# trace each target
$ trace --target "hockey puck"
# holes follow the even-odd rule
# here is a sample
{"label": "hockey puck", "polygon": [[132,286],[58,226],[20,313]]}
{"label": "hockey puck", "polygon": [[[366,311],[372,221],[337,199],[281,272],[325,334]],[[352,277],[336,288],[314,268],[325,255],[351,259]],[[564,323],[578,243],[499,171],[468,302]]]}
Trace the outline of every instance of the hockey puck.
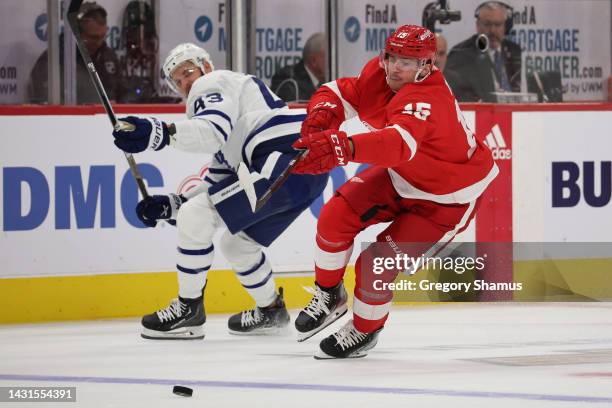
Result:
{"label": "hockey puck", "polygon": [[191,397],[194,391],[190,388],[183,386],[182,386],[177,385],[173,387],[173,393],[180,396],[187,397]]}

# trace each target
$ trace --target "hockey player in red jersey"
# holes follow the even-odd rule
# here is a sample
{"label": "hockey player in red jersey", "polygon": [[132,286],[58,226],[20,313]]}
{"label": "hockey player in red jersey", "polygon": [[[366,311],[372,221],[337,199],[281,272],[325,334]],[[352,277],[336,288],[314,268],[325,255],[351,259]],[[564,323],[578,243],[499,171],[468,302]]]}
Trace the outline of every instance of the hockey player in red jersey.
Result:
{"label": "hockey player in red jersey", "polygon": [[[350,161],[371,164],[369,168],[340,187],[322,209],[317,226],[315,265],[316,277],[316,291],[308,306],[301,311],[295,323],[302,342],[338,319],[347,311],[347,295],[342,283],[346,265],[353,249],[354,236],[369,226],[383,222],[392,222],[377,238],[376,250],[391,258],[397,253],[400,243],[432,243],[426,254],[432,256],[468,225],[478,206],[479,198],[499,171],[488,148],[476,139],[466,124],[457,102],[440,71],[434,67],[436,40],[432,32],[420,26],[406,25],[399,28],[387,39],[384,52],[367,63],[358,77],[338,79],[320,88],[309,103],[307,118],[302,125],[301,138],[293,144],[295,148],[309,149],[309,153],[299,163],[293,172],[317,174],[327,172]],[[339,358],[362,357],[374,346],[388,316],[392,298],[391,291],[374,289],[372,273],[364,264],[362,252],[356,263],[356,285],[354,294],[353,317],[343,328],[321,341],[317,358]],[[349,136],[338,128],[342,122],[357,115],[370,132]],[[375,278],[391,283],[400,271],[391,271]]]}

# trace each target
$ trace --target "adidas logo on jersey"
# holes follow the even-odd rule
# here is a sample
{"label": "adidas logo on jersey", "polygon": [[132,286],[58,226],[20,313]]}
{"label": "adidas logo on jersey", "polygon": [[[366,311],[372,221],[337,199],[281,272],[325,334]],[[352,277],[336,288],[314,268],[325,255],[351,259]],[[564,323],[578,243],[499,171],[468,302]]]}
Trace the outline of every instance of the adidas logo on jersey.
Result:
{"label": "adidas logo on jersey", "polygon": [[495,124],[489,133],[485,136],[485,144],[491,149],[494,160],[508,160],[512,158],[512,151],[507,146],[504,137],[498,124]]}
{"label": "adidas logo on jersey", "polygon": [[361,177],[356,176],[352,177],[349,181],[351,182],[364,183],[364,181],[360,178]]}

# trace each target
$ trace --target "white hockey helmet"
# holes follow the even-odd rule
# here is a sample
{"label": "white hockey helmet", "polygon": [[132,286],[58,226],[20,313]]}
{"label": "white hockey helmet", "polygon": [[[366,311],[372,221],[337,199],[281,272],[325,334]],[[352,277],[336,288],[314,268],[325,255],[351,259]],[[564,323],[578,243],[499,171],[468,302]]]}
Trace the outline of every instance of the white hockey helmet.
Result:
{"label": "white hockey helmet", "polygon": [[203,74],[205,73],[205,61],[210,65],[211,69],[215,69],[209,55],[204,49],[191,43],[183,43],[172,49],[164,61],[162,68],[162,73],[171,88],[176,92],[180,94],[179,90],[174,83],[171,77],[171,73],[180,65],[187,61],[193,62],[196,66],[200,68]]}

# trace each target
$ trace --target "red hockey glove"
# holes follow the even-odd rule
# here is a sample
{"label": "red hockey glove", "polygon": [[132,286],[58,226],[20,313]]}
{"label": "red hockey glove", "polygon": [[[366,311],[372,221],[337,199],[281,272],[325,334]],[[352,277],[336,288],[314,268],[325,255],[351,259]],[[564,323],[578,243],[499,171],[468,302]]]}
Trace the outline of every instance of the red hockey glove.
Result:
{"label": "red hockey glove", "polygon": [[292,171],[292,173],[301,174],[320,174],[328,172],[337,166],[345,166],[353,157],[350,145],[350,141],[345,132],[336,130],[326,130],[326,131],[314,133],[301,138],[294,142],[293,147],[297,149],[308,149],[309,151],[307,155],[301,159]]}
{"label": "red hockey glove", "polygon": [[310,135],[308,134],[319,132],[330,129],[338,129],[342,121],[339,117],[340,115],[340,107],[338,104],[329,102],[320,102],[314,106],[303,123],[301,129],[301,136],[304,137]]}

